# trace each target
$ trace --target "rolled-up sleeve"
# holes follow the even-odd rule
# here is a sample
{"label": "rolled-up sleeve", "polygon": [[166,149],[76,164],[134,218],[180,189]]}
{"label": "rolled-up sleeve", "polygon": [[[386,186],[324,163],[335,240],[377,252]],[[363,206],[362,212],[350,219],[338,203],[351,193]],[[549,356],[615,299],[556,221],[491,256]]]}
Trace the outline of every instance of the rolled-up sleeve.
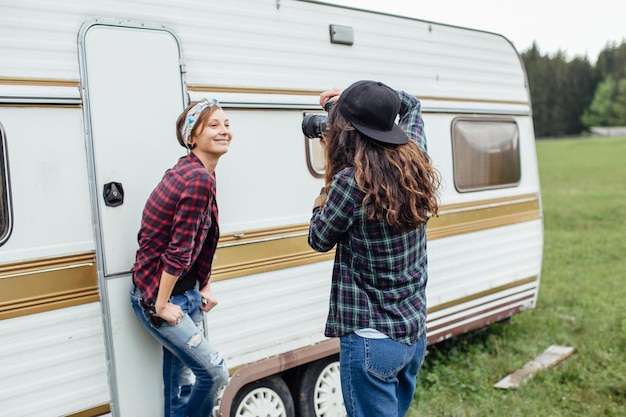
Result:
{"label": "rolled-up sleeve", "polygon": [[411,140],[415,141],[423,152],[427,154],[427,148],[426,137],[424,129],[424,123],[421,110],[421,103],[417,98],[406,92],[402,91],[397,91],[401,101],[401,106],[399,114],[399,125],[405,132]]}
{"label": "rolled-up sleeve", "polygon": [[198,233],[203,213],[208,203],[209,194],[206,191],[207,178],[199,175],[186,181],[181,192],[174,216],[173,222],[171,239],[166,250],[161,257],[164,266],[164,270],[170,274],[179,276],[190,267],[197,233]]}
{"label": "rolled-up sleeve", "polygon": [[315,208],[310,223],[308,241],[309,245],[315,250],[321,252],[326,252],[333,248],[340,238],[350,227],[352,223],[352,214],[354,210],[354,202],[353,193],[355,185],[353,179],[346,175],[346,169],[336,175],[330,187],[326,201],[323,206]]}

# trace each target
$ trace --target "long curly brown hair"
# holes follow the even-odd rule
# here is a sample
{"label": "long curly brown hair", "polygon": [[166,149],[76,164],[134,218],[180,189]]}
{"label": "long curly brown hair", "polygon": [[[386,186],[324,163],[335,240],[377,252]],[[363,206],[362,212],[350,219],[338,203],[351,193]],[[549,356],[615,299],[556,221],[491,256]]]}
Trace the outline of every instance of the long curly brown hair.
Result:
{"label": "long curly brown hair", "polygon": [[329,130],[325,140],[326,169],[325,176],[326,190],[330,187],[334,175],[347,167],[354,167],[356,183],[365,194],[363,205],[370,220],[386,221],[393,229],[404,231],[412,230],[427,222],[430,217],[438,213],[438,190],[440,183],[440,173],[432,166],[428,157],[412,139],[404,145],[388,145],[365,136],[360,133],[334,108],[329,115]]}

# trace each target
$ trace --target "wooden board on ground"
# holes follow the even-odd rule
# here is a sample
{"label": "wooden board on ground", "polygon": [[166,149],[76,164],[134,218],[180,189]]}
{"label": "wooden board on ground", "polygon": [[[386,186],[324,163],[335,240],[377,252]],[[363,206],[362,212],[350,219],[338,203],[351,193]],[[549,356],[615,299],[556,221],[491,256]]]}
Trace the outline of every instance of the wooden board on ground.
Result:
{"label": "wooden board on ground", "polygon": [[527,363],[521,368],[497,382],[493,387],[502,389],[517,388],[522,383],[532,378],[536,372],[556,365],[574,353],[575,349],[572,347],[552,345],[533,360]]}

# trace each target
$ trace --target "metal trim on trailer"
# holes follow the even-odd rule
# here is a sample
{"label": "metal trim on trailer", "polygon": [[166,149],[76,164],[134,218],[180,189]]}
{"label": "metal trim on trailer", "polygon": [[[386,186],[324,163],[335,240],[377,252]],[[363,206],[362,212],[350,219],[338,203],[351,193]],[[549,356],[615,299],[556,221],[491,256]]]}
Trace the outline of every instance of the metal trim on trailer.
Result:
{"label": "metal trim on trailer", "polygon": [[32,106],[36,105],[45,107],[49,106],[54,107],[58,106],[69,107],[80,107],[82,100],[79,90],[80,82],[73,80],[41,79],[0,77],[0,106]]}
{"label": "metal trim on trailer", "polygon": [[13,209],[12,205],[11,182],[9,166],[7,143],[5,131],[4,127],[0,121],[0,162],[3,164],[0,167],[3,171],[3,175],[1,177],[5,183],[1,185],[5,187],[6,201],[6,229],[2,235],[0,235],[0,246],[7,242],[11,235],[13,228]]}
{"label": "metal trim on trailer", "polygon": [[[190,92],[207,93],[221,93],[244,94],[272,95],[313,96],[318,97],[321,91],[301,89],[303,90],[287,89],[262,88],[234,87],[188,84],[188,89]],[[476,99],[427,96],[417,96],[422,100],[432,100],[454,102],[464,102],[481,103],[526,105],[530,104],[526,101],[502,100]]]}
{"label": "metal trim on trailer", "polygon": [[[316,100],[321,91],[309,90],[217,86],[192,84],[187,86],[188,94],[201,94],[212,93],[220,95],[220,100],[225,108],[236,109],[280,109],[321,110]],[[0,78],[0,106],[26,106],[30,105],[79,107],[85,103],[80,93],[84,88],[79,81],[69,80],[18,78]],[[415,95],[422,101],[424,113],[482,114],[493,115],[526,116],[530,114],[530,103],[522,101],[492,100]],[[471,106],[479,104],[493,104],[493,108],[478,108]],[[496,106],[513,106],[510,108],[500,108]],[[448,107],[437,103],[449,103]],[[268,97],[274,98],[268,101]]]}
{"label": "metal trim on trailer", "polygon": [[[83,23],[79,30],[78,39],[79,64],[81,81],[81,90],[84,126],[89,183],[90,201],[93,217],[94,238],[96,247],[97,275],[100,291],[104,300],[108,299],[109,290],[107,284],[107,279],[114,276],[106,276],[106,261],[103,236],[103,221],[101,211],[99,207],[99,194],[96,175],[96,160],[92,121],[93,117],[92,113],[89,82],[86,40],[90,30],[97,27],[105,27],[164,32],[171,36],[177,45],[178,63],[180,69],[181,91],[185,105],[187,96],[183,93],[186,89],[184,69],[184,61],[181,40],[173,30],[163,25],[156,25],[132,20],[102,19],[92,19]],[[120,397],[119,388],[114,382],[117,377],[116,358],[113,348],[113,324],[110,319],[112,312],[109,303],[102,303],[104,332],[107,349],[107,358],[110,363],[109,374],[109,385],[111,397],[114,399],[112,405],[114,415],[118,415],[120,411],[118,401]]]}

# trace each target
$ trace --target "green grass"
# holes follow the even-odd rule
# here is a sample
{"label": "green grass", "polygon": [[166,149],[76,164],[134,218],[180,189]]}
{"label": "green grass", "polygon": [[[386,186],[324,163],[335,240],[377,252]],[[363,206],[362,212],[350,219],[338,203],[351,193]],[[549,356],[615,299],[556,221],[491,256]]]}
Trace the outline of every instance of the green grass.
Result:
{"label": "green grass", "polygon": [[[516,315],[509,324],[494,324],[485,329],[432,346],[419,376],[414,402],[408,416],[470,417],[475,416],[535,417],[578,416],[626,416],[626,138],[585,138],[568,140],[538,141],[537,146],[544,217],[544,254],[538,302],[535,309]],[[494,383],[522,366],[553,344],[574,346],[576,353],[555,367],[540,372],[516,390],[501,390],[493,388]]]}

